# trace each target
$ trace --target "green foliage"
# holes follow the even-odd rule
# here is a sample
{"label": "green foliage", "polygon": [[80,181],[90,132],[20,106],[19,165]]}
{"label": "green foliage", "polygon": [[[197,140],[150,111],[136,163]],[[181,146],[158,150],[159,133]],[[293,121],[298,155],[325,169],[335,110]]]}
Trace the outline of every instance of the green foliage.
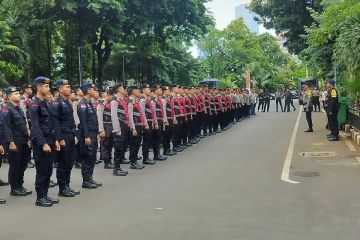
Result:
{"label": "green foliage", "polygon": [[301,37],[305,32],[304,27],[311,26],[314,21],[311,15],[312,10],[318,12],[322,10],[321,0],[313,0],[309,1],[299,0],[285,0],[281,1],[277,0],[252,0],[250,8],[262,17],[258,21],[263,23],[265,27],[269,29],[274,28],[276,31],[283,32],[287,40],[286,45],[290,52],[297,54],[301,52],[307,45],[306,40]]}
{"label": "green foliage", "polygon": [[[81,47],[82,74],[84,79],[90,78],[102,86],[105,80],[123,80],[123,75],[127,79],[134,78],[136,82],[147,83],[163,82],[167,83],[176,82],[186,84],[193,84],[193,78],[197,80],[207,74],[205,65],[195,59],[188,53],[188,47],[193,39],[198,39],[206,33],[213,22],[204,5],[209,0],[153,0],[150,5],[148,0],[81,0],[77,1],[67,0],[47,0],[37,1],[19,0],[7,1],[1,0],[0,5],[0,70],[5,79],[10,79],[12,83],[17,84],[24,82],[31,82],[32,78],[38,75],[44,75],[54,78],[67,78],[75,84],[79,79],[78,67],[79,59],[77,47]],[[122,72],[123,55],[125,60],[125,73]]]}
{"label": "green foliage", "polygon": [[324,10],[322,13],[313,12],[312,16],[316,22],[310,27],[306,29],[309,47],[303,51],[302,55],[304,58],[317,74],[321,78],[337,77],[340,88],[344,85],[346,91],[355,96],[360,89],[358,82],[360,79],[360,16],[360,4],[358,0],[349,0],[339,1],[329,0],[323,2]]}
{"label": "green foliage", "polygon": [[[212,28],[205,38],[198,44],[206,56],[205,60],[209,69],[210,78],[217,78],[222,80],[224,85],[231,85],[235,84],[241,87],[245,87],[245,72],[249,70],[251,74],[252,84],[262,88],[273,88],[275,79],[279,70],[287,66],[290,62],[290,56],[282,51],[275,38],[269,34],[265,34],[258,36],[250,32],[246,27],[243,20],[239,19],[231,23],[227,28],[221,31]],[[279,79],[280,82],[284,79]]]}

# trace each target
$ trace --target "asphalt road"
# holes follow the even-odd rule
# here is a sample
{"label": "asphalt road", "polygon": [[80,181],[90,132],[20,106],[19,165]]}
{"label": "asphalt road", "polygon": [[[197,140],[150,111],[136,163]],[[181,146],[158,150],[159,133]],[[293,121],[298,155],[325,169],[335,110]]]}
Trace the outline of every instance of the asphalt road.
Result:
{"label": "asphalt road", "polygon": [[[15,240],[24,239],[28,240],[57,239],[75,240],[82,239],[127,239],[136,240],[169,239],[173,240],[182,239],[207,240],[216,239],[273,240],[358,239],[360,232],[360,193],[358,186],[360,179],[360,167],[355,158],[358,152],[350,152],[345,142],[329,143],[325,139],[324,113],[314,113],[315,133],[306,134],[302,131],[306,129],[305,117],[302,113],[291,164],[290,178],[301,183],[293,184],[285,182],[280,179],[290,140],[299,111],[287,113],[277,113],[273,110],[269,113],[260,113],[253,118],[234,125],[230,130],[203,140],[198,144],[176,156],[140,171],[131,170],[127,177],[113,177],[110,170],[105,170],[99,164],[95,169],[95,179],[103,182],[104,186],[96,190],[81,190],[81,195],[71,199],[60,198],[60,204],[50,208],[35,207],[35,194],[24,198],[9,197],[9,187],[0,187],[0,196],[6,198],[8,203],[0,207],[0,239]],[[336,155],[332,157],[304,158],[300,152],[331,152]],[[26,187],[33,189],[34,169],[26,171]],[[81,184],[79,169],[74,169],[72,185],[79,188]],[[7,173],[6,163],[0,171],[0,176],[4,179]],[[50,194],[57,195],[57,189],[51,189]]]}

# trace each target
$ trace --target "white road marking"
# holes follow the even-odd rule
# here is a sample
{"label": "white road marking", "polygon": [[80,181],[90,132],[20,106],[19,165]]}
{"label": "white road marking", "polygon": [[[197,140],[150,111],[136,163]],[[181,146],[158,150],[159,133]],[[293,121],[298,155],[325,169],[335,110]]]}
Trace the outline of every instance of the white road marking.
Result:
{"label": "white road marking", "polygon": [[288,150],[284,164],[281,176],[281,180],[289,183],[296,184],[301,183],[289,179],[289,175],[292,158],[294,150],[296,137],[299,125],[301,115],[303,111],[303,106],[301,106],[293,131]]}

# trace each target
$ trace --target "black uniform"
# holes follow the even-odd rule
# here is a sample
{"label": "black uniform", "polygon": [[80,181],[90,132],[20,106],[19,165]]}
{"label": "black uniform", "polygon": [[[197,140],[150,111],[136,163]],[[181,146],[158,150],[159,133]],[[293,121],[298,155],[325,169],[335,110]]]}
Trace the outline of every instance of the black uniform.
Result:
{"label": "black uniform", "polygon": [[336,89],[334,88],[328,92],[328,103],[327,110],[329,121],[329,127],[331,131],[331,138],[334,140],[338,140],[339,131],[339,127],[337,118],[338,110],[339,110],[338,93]]}
{"label": "black uniform", "polygon": [[[59,133],[59,127],[58,123],[54,117],[49,105],[45,100],[42,100],[37,97],[35,97],[31,104],[29,109],[29,113],[32,125],[31,126],[31,136],[33,144],[33,151],[35,163],[36,171],[36,176],[35,187],[37,194],[38,199],[46,198],[48,193],[49,184],[53,169],[53,161],[56,150],[55,143],[58,139],[57,133]],[[51,153],[47,153],[43,151],[43,144],[48,144],[51,149]]]}
{"label": "black uniform", "polygon": [[29,145],[30,136],[29,138],[26,122],[26,117],[22,109],[18,106],[13,105],[12,103],[8,103],[5,109],[3,110],[4,114],[4,124],[6,144],[8,146],[11,141],[16,145],[17,151],[9,151],[8,155],[9,163],[9,180],[11,187],[12,192],[19,190],[23,193],[24,174],[31,157],[31,151]]}
{"label": "black uniform", "polygon": [[52,103],[53,107],[54,115],[59,123],[60,129],[59,140],[65,140],[65,147],[62,147],[60,151],[57,153],[58,161],[57,173],[56,173],[60,191],[62,193],[65,189],[69,189],[70,179],[72,169],[74,162],[73,154],[75,156],[75,138],[76,130],[74,118],[72,105],[69,101],[61,97],[60,97]]}
{"label": "black uniform", "polygon": [[[99,129],[96,110],[93,105],[91,100],[84,98],[79,101],[77,108],[78,115],[80,120],[79,129],[79,137],[80,153],[80,157],[82,165],[82,175],[84,183],[92,183],[94,186],[93,175],[94,168],[96,161],[96,157],[98,144],[97,137]],[[91,145],[85,145],[85,138],[91,138]]]}

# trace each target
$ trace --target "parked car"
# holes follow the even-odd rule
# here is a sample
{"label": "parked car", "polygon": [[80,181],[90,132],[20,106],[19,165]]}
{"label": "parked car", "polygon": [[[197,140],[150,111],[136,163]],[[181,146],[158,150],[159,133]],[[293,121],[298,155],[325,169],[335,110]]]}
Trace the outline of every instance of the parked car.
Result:
{"label": "parked car", "polygon": [[292,99],[298,99],[299,97],[297,92],[293,90],[289,92],[291,92]]}
{"label": "parked car", "polygon": [[275,93],[270,93],[270,98],[271,100],[275,100]]}

